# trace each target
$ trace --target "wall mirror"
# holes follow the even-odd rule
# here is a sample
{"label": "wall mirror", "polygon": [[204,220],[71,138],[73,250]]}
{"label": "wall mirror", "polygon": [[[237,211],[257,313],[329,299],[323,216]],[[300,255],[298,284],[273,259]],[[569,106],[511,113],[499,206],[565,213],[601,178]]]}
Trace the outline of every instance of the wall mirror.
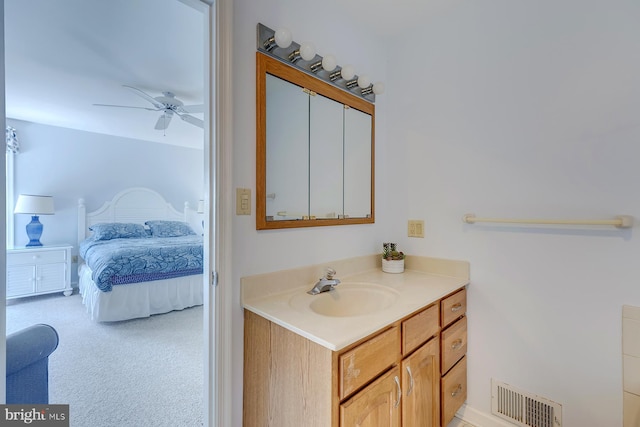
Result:
{"label": "wall mirror", "polygon": [[375,108],[373,104],[326,83],[315,77],[257,51],[257,168],[256,199],[257,229],[268,229],[374,223],[374,136]]}

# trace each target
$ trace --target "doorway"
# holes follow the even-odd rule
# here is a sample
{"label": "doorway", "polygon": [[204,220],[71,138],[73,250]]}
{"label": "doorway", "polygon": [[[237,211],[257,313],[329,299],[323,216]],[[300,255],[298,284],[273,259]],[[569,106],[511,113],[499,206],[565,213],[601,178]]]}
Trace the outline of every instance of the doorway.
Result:
{"label": "doorway", "polygon": [[[205,324],[204,343],[205,353],[202,359],[205,366],[205,395],[203,412],[205,413],[205,424],[213,419],[212,412],[207,406],[213,402],[210,390],[213,390],[212,382],[214,382],[215,370],[211,369],[212,364],[207,362],[215,359],[211,353],[212,349],[212,338],[210,330],[212,324],[210,309],[213,305],[213,297],[209,291],[209,280],[205,279],[203,285],[205,289],[205,302],[203,320]],[[205,146],[203,153],[204,183],[203,181],[205,206],[209,207],[211,205],[209,201],[213,192],[209,187],[210,177],[214,174],[209,170],[214,166],[210,164],[212,145],[212,135],[210,130],[214,128],[208,119],[214,116],[207,108],[204,115],[206,123],[205,128]],[[207,2],[199,0],[163,0],[169,2],[176,2],[197,9],[202,15],[202,21],[206,28],[204,32],[206,48],[202,50],[202,55],[213,54],[214,50],[210,44],[213,37],[210,37],[212,21],[212,6]],[[202,61],[206,69],[203,93],[204,97],[204,103],[207,107],[212,104],[210,97],[211,90],[209,86],[211,82],[209,64],[215,62],[206,56]],[[213,224],[205,224],[205,259],[211,259],[208,248],[214,248],[210,230]],[[212,265],[206,264],[205,273],[213,270]],[[7,3],[20,0],[4,0],[5,11]],[[55,1],[57,7],[67,1]],[[5,15],[5,21],[12,18]],[[205,274],[204,278],[209,278],[210,274]],[[207,213],[206,218],[213,217]],[[22,230],[18,230],[16,234],[20,234]],[[77,0],[71,3],[78,4]],[[83,3],[87,0],[79,0]],[[4,311],[1,316],[5,317]],[[157,24],[161,26],[163,22]]]}

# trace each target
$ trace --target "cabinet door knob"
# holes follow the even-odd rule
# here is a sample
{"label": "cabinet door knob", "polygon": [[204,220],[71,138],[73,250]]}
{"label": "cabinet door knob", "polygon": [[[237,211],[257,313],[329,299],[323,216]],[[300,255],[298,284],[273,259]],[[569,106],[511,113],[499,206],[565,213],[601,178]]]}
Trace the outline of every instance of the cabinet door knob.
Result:
{"label": "cabinet door knob", "polygon": [[397,400],[395,404],[394,403],[394,408],[396,408],[399,406],[401,399],[402,394],[401,389],[400,382],[398,376],[395,376],[394,379],[397,389]]}

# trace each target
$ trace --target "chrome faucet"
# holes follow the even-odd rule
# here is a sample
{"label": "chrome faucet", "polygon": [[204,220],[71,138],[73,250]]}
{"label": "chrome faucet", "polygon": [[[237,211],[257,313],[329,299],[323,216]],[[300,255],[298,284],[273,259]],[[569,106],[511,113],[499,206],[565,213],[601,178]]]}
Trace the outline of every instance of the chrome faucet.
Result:
{"label": "chrome faucet", "polygon": [[325,276],[319,279],[319,280],[310,291],[306,292],[311,295],[316,295],[320,293],[330,291],[336,286],[340,284],[340,280],[334,278],[336,271],[331,268],[327,268],[325,272]]}

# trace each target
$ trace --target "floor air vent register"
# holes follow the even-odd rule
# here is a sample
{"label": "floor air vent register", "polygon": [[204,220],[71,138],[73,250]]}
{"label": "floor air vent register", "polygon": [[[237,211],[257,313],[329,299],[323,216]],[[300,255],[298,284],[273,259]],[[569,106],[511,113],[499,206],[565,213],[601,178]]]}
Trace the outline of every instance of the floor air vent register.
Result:
{"label": "floor air vent register", "polygon": [[545,398],[519,390],[505,383],[492,379],[492,414],[509,421],[521,427],[562,427],[562,405]]}

